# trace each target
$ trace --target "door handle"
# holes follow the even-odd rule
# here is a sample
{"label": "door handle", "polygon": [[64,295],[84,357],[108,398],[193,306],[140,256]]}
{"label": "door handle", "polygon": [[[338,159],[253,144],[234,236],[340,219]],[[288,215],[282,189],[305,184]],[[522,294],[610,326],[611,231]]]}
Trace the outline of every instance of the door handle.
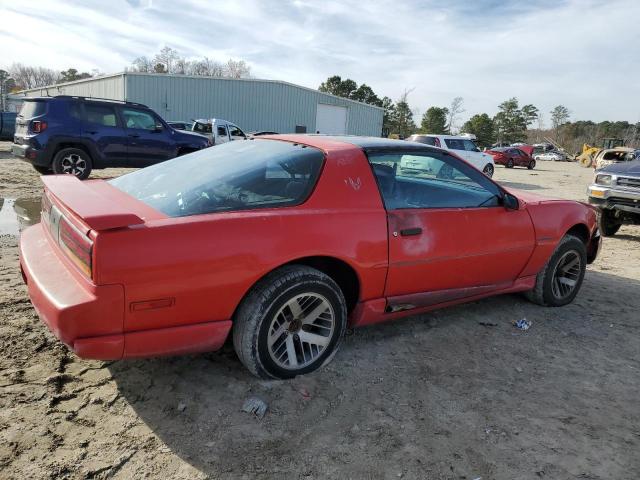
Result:
{"label": "door handle", "polygon": [[86,131],[86,133],[93,135],[99,133],[96,131]]}
{"label": "door handle", "polygon": [[422,232],[422,228],[416,227],[418,228],[412,228],[404,229],[400,230],[401,237],[402,236],[411,236],[420,235]]}

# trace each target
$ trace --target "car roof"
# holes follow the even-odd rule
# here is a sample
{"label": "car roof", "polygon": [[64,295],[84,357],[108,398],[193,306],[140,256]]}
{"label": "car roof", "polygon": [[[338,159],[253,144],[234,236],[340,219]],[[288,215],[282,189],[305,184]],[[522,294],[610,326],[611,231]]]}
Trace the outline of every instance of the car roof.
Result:
{"label": "car roof", "polygon": [[443,149],[417,142],[413,142],[377,137],[338,135],[308,134],[284,134],[286,135],[268,136],[270,135],[261,136],[261,138],[270,138],[276,140],[281,140],[295,142],[322,149],[328,151],[342,149],[348,145],[356,147],[366,151],[373,150],[438,151],[443,151]]}
{"label": "car roof", "polygon": [[469,140],[474,141],[478,139],[473,136],[461,135],[457,135],[437,134],[419,133],[417,134],[412,134],[411,137],[433,137],[445,139],[452,139]]}

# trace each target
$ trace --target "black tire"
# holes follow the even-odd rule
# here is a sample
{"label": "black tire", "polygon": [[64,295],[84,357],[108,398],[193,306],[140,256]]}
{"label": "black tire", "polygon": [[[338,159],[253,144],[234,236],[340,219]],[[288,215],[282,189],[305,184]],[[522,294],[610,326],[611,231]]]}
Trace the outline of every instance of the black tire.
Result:
{"label": "black tire", "polygon": [[534,169],[536,165],[536,161],[535,160],[531,160],[527,166],[528,169],[530,170]]}
{"label": "black tire", "polygon": [[494,167],[492,164],[488,164],[484,167],[483,172],[486,176],[490,178],[493,176],[494,172]]}
{"label": "black tire", "polygon": [[90,155],[84,150],[77,148],[64,148],[55,154],[52,164],[52,169],[55,174],[72,174],[81,180],[88,178],[92,169],[92,161]]}
{"label": "black tire", "polygon": [[[269,274],[255,285],[242,302],[234,315],[233,336],[234,347],[240,360],[250,372],[259,377],[269,379],[285,379],[312,372],[329,362],[335,354],[346,329],[347,311],[344,295],[338,286],[329,276],[318,270],[303,265],[289,265],[281,268]],[[321,351],[317,344],[315,354],[311,343],[303,344],[301,337],[305,332],[317,335],[320,329],[330,329],[326,326],[305,324],[305,317],[296,317],[289,304],[299,301],[300,314],[309,314],[317,311],[326,305],[330,306],[316,317],[322,322],[330,323],[319,315],[329,315],[333,317],[332,329],[324,336],[326,344]],[[290,360],[290,344],[293,350],[295,366]],[[271,335],[275,339],[271,348],[268,341]],[[305,360],[307,351],[304,345],[309,347],[309,361]],[[311,298],[310,302],[318,301],[321,303],[305,303],[307,298]],[[301,367],[296,367],[302,357]],[[286,355],[287,365],[283,364]]]}
{"label": "black tire", "polygon": [[598,227],[600,232],[603,237],[609,237],[615,235],[623,224],[615,217],[614,212],[606,209],[599,209],[597,218],[598,220]]}
{"label": "black tire", "polygon": [[[557,307],[571,303],[579,291],[585,275],[587,260],[586,247],[582,240],[572,235],[565,235],[558,245],[546,264],[536,277],[536,283],[534,289],[524,293],[531,302],[544,306]],[[576,281],[571,291],[562,296],[557,296],[557,290],[567,286],[561,283],[556,283],[556,270],[566,280]],[[574,258],[579,259],[579,264],[573,275],[570,278],[562,268],[570,264],[571,259],[567,265],[562,263],[567,260]]]}
{"label": "black tire", "polygon": [[50,167],[45,167],[33,165],[32,166],[36,172],[40,174],[41,175],[49,175],[53,173]]}
{"label": "black tire", "polygon": [[513,158],[512,160],[511,158],[507,161],[506,168],[513,168],[514,166]]}

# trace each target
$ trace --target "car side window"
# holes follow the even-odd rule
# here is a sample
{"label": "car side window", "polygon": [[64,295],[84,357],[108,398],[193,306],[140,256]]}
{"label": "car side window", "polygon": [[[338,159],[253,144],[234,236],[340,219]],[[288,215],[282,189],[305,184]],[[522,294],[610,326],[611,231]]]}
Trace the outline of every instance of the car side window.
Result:
{"label": "car side window", "polygon": [[464,146],[464,150],[474,152],[478,152],[480,151],[475,143],[471,140],[462,140]]}
{"label": "car side window", "polygon": [[85,114],[86,122],[97,125],[115,127],[117,124],[115,108],[110,106],[93,104],[85,104]]}
{"label": "car side window", "polygon": [[445,142],[447,146],[447,148],[455,150],[465,150],[464,142],[458,139],[445,139]]}
{"label": "car side window", "polygon": [[368,156],[385,205],[386,210],[407,209],[455,208],[495,207],[501,204],[501,193],[498,187],[477,170],[452,156],[438,152],[376,153]]}
{"label": "car side window", "polygon": [[226,137],[227,135],[227,128],[224,126],[218,126],[217,129],[217,135]]}
{"label": "car side window", "polygon": [[233,138],[234,137],[246,138],[246,136],[238,127],[234,125],[230,125],[230,134]]}
{"label": "car side window", "polygon": [[147,112],[135,109],[123,108],[122,110],[122,114],[126,128],[131,129],[143,129],[152,131],[156,129],[156,120],[153,115]]}

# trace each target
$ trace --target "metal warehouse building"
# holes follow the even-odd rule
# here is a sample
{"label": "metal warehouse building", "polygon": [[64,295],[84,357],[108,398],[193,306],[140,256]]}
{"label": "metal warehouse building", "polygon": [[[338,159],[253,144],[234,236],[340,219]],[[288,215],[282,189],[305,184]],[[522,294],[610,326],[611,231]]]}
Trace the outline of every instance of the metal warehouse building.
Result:
{"label": "metal warehouse building", "polygon": [[125,72],[24,91],[27,96],[67,95],[103,98],[136,102],[149,106],[166,120],[188,120],[200,118],[220,118],[233,122],[247,132],[261,130],[289,133],[299,132],[380,136],[382,131],[383,109],[281,81],[252,79],[230,79],[226,78]]}

